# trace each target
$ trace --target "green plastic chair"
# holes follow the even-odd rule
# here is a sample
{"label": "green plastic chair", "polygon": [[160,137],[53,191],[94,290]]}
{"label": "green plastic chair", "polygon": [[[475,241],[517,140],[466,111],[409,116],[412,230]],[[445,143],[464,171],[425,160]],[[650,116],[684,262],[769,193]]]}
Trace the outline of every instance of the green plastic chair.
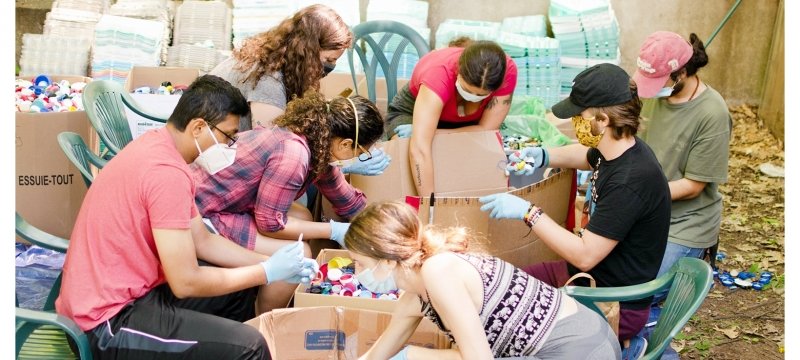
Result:
{"label": "green plastic chair", "polygon": [[88,147],[80,135],[73,132],[62,132],[57,136],[58,142],[62,150],[70,161],[78,168],[87,187],[90,187],[94,177],[92,173],[90,164],[95,166],[96,168],[101,169],[106,165],[107,161],[94,154]]}
{"label": "green plastic chair", "polygon": [[620,301],[627,301],[645,298],[653,295],[665,289],[669,289],[669,293],[663,307],[657,324],[649,339],[647,348],[643,359],[658,359],[672,340],[684,326],[703,302],[713,282],[712,269],[705,261],[694,258],[681,258],[667,273],[649,282],[633,286],[596,288],[569,286],[563,287],[562,291],[588,307],[603,316],[602,312],[595,306],[593,302]]}
{"label": "green plastic chair", "polygon": [[[420,58],[430,51],[429,45],[421,35],[410,27],[402,23],[390,20],[377,20],[360,23],[353,28],[354,40],[353,47],[347,51],[352,78],[357,93],[358,87],[353,56],[354,51],[358,56],[365,70],[368,92],[368,98],[375,103],[377,97],[376,92],[376,81],[377,67],[380,66],[386,80],[388,103],[392,101],[397,92],[397,69],[402,55],[411,44]],[[395,36],[400,37],[398,45],[395,49],[387,49],[387,44],[396,42]],[[385,52],[390,50],[394,52],[391,59],[387,58]],[[366,45],[362,48],[361,42]]]}
{"label": "green plastic chair", "polygon": [[132,136],[124,108],[129,108],[135,113],[150,120],[165,123],[167,120],[142,110],[131,96],[116,82],[108,80],[97,80],[87,84],[83,91],[82,99],[86,113],[93,127],[98,134],[101,141],[107,148],[110,156],[116,155],[125,146],[132,141]]}
{"label": "green plastic chair", "polygon": [[[15,307],[16,333],[16,359],[92,359],[88,338],[72,320],[56,313],[54,303],[59,293],[61,284],[61,274],[59,274],[46,300],[43,310],[34,310]],[[66,240],[49,234],[35,227],[24,220],[17,212],[15,226],[17,235],[34,244],[44,248],[65,253],[70,243]],[[79,357],[74,354],[68,343],[67,336],[71,338],[78,347]]]}

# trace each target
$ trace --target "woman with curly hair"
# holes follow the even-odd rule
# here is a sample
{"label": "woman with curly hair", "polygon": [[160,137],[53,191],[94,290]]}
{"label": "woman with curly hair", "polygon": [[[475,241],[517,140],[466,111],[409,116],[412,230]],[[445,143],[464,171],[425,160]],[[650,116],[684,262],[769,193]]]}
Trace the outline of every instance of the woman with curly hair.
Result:
{"label": "woman with curly hair", "polygon": [[[614,332],[603,318],[568,296],[501,259],[475,251],[473,235],[462,227],[440,228],[422,225],[414,209],[404,203],[398,201],[372,204],[355,217],[344,241],[355,264],[357,277],[361,284],[373,292],[384,292],[388,289],[401,288],[405,293],[399,299],[390,323],[382,335],[360,359],[364,360],[377,359],[405,360],[410,359],[495,359],[499,358],[530,359],[618,359],[620,350]],[[428,318],[445,333],[458,349],[433,349],[405,344],[423,318]]]}
{"label": "woman with curly hair", "polygon": [[300,97],[309,89],[319,90],[320,80],[334,69],[337,60],[352,43],[352,34],[349,28],[334,10],[324,5],[316,4],[302,9],[273,28],[245,40],[240,48],[236,49],[231,57],[216,66],[210,73],[224,78],[240,89],[250,104],[252,114],[250,119],[240,119],[240,130],[269,127],[272,121],[285,110],[287,102],[295,96]]}
{"label": "woman with curly hair", "polygon": [[[366,206],[366,196],[348,183],[339,168],[349,163],[368,161],[376,150],[370,149],[383,132],[383,119],[372,101],[360,96],[340,97],[327,100],[318,92],[308,91],[302,97],[289,102],[285,113],[277,118],[272,128],[229,134],[228,150],[235,150],[235,161],[213,175],[197,166],[191,167],[197,184],[195,198],[199,211],[215,228],[219,233],[242,246],[260,253],[270,255],[282,246],[295,241],[302,232],[304,239],[331,239],[342,245],[349,223],[332,221],[328,223],[314,222],[310,213],[305,207],[295,202],[312,183],[331,203],[336,214],[348,220]],[[286,306],[294,288],[288,285],[275,294],[259,295],[260,312]],[[311,254],[310,247],[304,243],[306,256]]]}

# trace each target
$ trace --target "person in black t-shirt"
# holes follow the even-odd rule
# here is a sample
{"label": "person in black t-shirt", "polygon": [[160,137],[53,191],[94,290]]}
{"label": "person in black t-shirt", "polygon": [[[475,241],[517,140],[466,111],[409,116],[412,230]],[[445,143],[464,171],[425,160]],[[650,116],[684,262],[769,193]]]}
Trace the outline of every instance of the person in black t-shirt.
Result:
{"label": "person in black t-shirt", "polygon": [[[565,260],[532,265],[524,270],[531,275],[554,286],[562,286],[571,275],[581,271],[590,273],[601,287],[614,287],[640,284],[656,278],[666,246],[670,220],[671,200],[667,180],[652,150],[641,140],[635,136],[639,126],[641,105],[635,84],[620,67],[610,64],[599,64],[576,75],[570,97],[553,106],[553,114],[560,118],[572,118],[580,144],[548,149],[538,147],[524,148],[518,156],[512,154],[510,161],[525,161],[529,166],[517,173],[531,172],[536,168],[549,166],[563,168],[592,169],[591,215],[587,225],[579,235],[575,235],[549,218],[534,204],[508,193],[495,194],[479,198],[483,205],[480,210],[489,211],[492,218],[515,218],[525,221],[542,241]],[[619,335],[623,350],[623,358],[639,358],[646,348],[646,340],[636,335],[647,322],[651,298],[621,303]]]}

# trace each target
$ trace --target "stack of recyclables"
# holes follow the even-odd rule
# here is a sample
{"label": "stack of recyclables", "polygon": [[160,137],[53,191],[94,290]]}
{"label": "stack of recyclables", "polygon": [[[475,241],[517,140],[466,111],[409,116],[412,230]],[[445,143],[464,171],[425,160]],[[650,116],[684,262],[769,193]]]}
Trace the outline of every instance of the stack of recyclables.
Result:
{"label": "stack of recyclables", "polygon": [[91,42],[88,38],[66,37],[53,35],[33,34],[23,34],[20,61],[20,74],[57,74],[86,76],[88,67]]}
{"label": "stack of recyclables", "polygon": [[560,100],[561,76],[561,58],[559,41],[553,38],[523,35],[502,31],[497,41],[507,55],[511,57],[516,64],[518,73],[517,82],[514,94],[539,97],[547,109]]}
{"label": "stack of recyclables", "polygon": [[[428,8],[428,2],[424,1],[410,0],[395,1],[387,0],[374,0],[369,2],[367,9],[367,21],[380,20],[392,20],[407,25],[419,33],[426,43],[430,43],[430,30],[427,26]],[[414,68],[418,62],[420,57],[414,46],[408,43],[398,55],[397,77],[403,79],[410,79]],[[384,54],[391,63],[396,52],[405,38],[394,34],[383,47]],[[372,35],[376,42],[380,40],[384,34],[378,33]],[[381,68],[377,67],[376,77],[385,77]],[[371,55],[367,53],[368,59]]]}
{"label": "stack of recyclables", "polygon": [[439,49],[447,47],[449,42],[454,39],[462,36],[466,36],[473,40],[486,40],[497,41],[501,27],[501,23],[497,22],[480,21],[453,19],[445,19],[439,26],[435,34],[436,41],[435,48]]}
{"label": "stack of recyclables", "polygon": [[221,50],[231,50],[231,30],[232,16],[226,3],[219,1],[186,1],[178,7],[175,18],[175,29],[173,39],[173,45],[204,43],[207,40],[211,40],[215,48]]}
{"label": "stack of recyclables", "polygon": [[537,37],[547,37],[545,15],[532,15],[530,16],[508,17],[503,19],[501,26],[501,31]]}
{"label": "stack of recyclables", "polygon": [[166,64],[168,48],[171,38],[173,21],[173,16],[168,5],[166,0],[117,0],[117,2],[109,8],[107,14],[118,16],[157,21],[164,23],[164,29],[162,34],[160,54],[160,65]]}
{"label": "stack of recyclables", "polygon": [[554,35],[560,41],[561,53],[561,96],[566,98],[571,90],[572,82],[575,76],[586,68],[602,63],[620,64],[619,39],[619,28],[614,12],[608,0],[584,0],[580,1],[566,0],[553,0],[550,7],[549,16]]}
{"label": "stack of recyclables", "polygon": [[290,0],[233,0],[232,19],[233,47],[238,48],[249,37],[265,31],[277,25],[285,19],[293,15],[297,8],[296,1]]}
{"label": "stack of recyclables", "polygon": [[92,78],[96,80],[112,80],[124,85],[131,68],[136,65],[153,67],[159,65],[165,23],[160,21],[146,20],[110,15],[103,15],[95,30],[94,53],[92,61]]}
{"label": "stack of recyclables", "polygon": [[64,37],[71,37],[81,39],[92,39],[94,34],[94,28],[105,9],[105,5],[103,0],[57,0],[53,2],[51,11],[46,14],[43,30],[43,35],[52,35]]}
{"label": "stack of recyclables", "polygon": [[215,66],[221,62],[227,57],[222,52],[211,47],[201,45],[181,44],[169,48],[168,56],[166,65],[172,67],[196,68],[204,75],[211,71]]}

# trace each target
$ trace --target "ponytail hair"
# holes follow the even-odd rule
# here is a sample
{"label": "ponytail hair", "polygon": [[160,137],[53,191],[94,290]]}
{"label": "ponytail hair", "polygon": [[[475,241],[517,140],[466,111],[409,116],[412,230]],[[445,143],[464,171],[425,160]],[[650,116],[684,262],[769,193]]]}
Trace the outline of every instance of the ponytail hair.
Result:
{"label": "ponytail hair", "polygon": [[[322,94],[313,90],[307,90],[302,98],[295,98],[287,104],[286,112],[275,119],[274,124],[287,129],[298,135],[304,136],[308,145],[311,154],[309,178],[313,179],[328,170],[331,157],[331,143],[334,137],[349,138],[355,141],[356,125],[359,129],[358,144],[366,148],[370,146],[378,140],[383,132],[384,120],[375,105],[368,99],[357,95],[347,98],[339,96],[327,101]],[[353,104],[358,112],[358,123],[357,125]]]}
{"label": "ponytail hair", "polygon": [[690,59],[684,67],[686,70],[688,76],[693,76],[701,68],[708,64],[708,57],[703,43],[695,33],[690,33],[690,42],[693,49],[693,53]]}
{"label": "ponytail hair", "polygon": [[351,251],[375,259],[382,259],[395,261],[407,269],[417,269],[430,257],[442,252],[466,253],[476,237],[465,227],[451,227],[423,226],[420,222],[415,210],[409,205],[400,201],[372,203],[353,219],[344,239],[345,246]]}

